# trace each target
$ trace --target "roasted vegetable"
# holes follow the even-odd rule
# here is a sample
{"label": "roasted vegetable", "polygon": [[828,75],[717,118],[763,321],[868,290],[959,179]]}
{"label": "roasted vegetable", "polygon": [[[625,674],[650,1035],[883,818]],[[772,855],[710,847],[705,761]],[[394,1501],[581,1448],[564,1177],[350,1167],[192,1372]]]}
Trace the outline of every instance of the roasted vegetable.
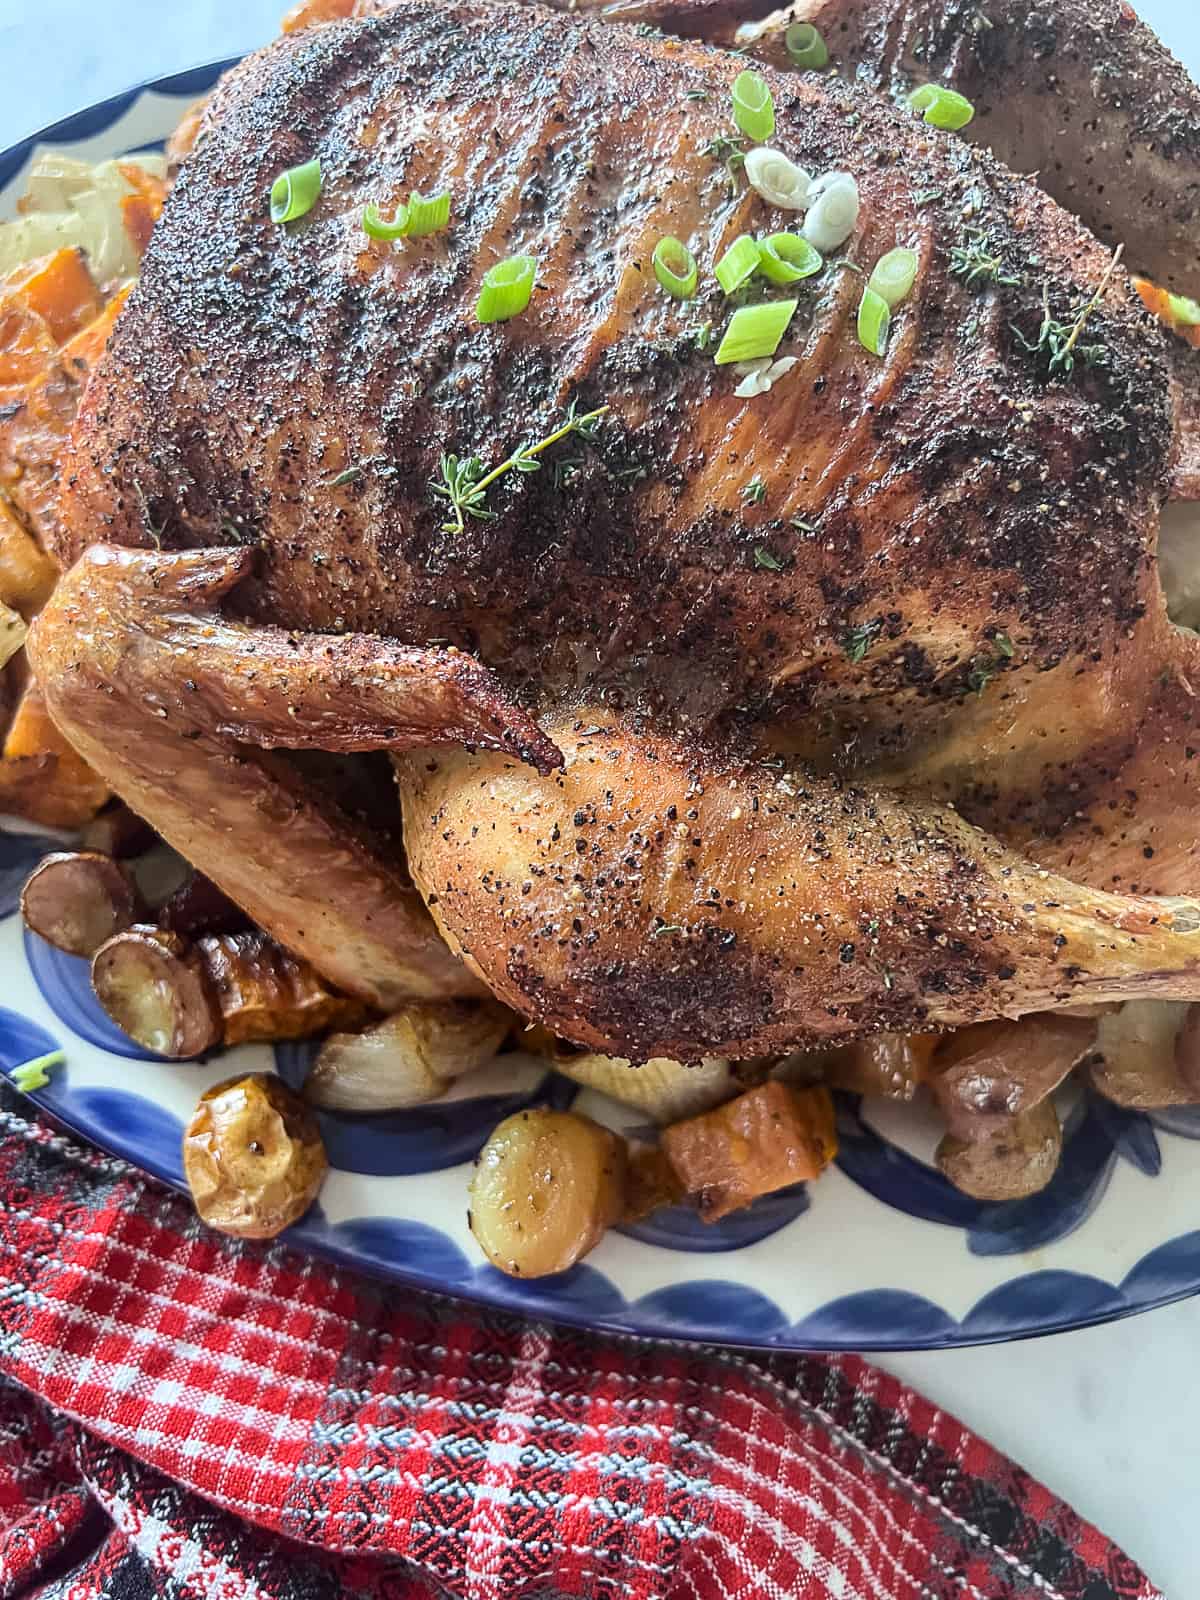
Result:
{"label": "roasted vegetable", "polygon": [[118,1027],[146,1049],[171,1058],[190,1058],[216,1046],[222,1039],[222,1014],[211,979],[199,952],[178,936],[154,927],[136,926],[113,936],[98,948],[92,962],[92,985],[101,1004]]}
{"label": "roasted vegetable", "polygon": [[160,926],[189,938],[215,934],[239,933],[249,931],[252,925],[249,918],[209,878],[192,870],[158,909],[156,920]]}
{"label": "roasted vegetable", "polygon": [[1096,1044],[1097,1021],[1047,1013],[1031,1015],[1015,1021],[995,1021],[964,1028],[948,1036],[935,1055],[929,1082],[950,1134],[957,1140],[981,1140],[1000,1130],[1011,1118],[1044,1101]]}
{"label": "roasted vegetable", "polygon": [[21,912],[27,927],[56,947],[70,954],[91,958],[106,940],[136,923],[145,916],[140,894],[130,872],[110,857],[95,851],[54,853],[44,857],[24,885],[21,897]]}
{"label": "roasted vegetable", "polygon": [[0,602],[17,611],[28,621],[45,602],[53,587],[57,574],[56,566],[42,551],[7,502],[0,495]]}
{"label": "roasted vegetable", "polygon": [[849,1092],[907,1102],[913,1099],[918,1087],[925,1079],[939,1036],[931,1034],[908,1034],[896,1032],[883,1032],[866,1037],[831,1054],[824,1079],[829,1085]]}
{"label": "roasted vegetable", "polygon": [[472,1233],[493,1265],[512,1276],[533,1277],[566,1270],[597,1245],[605,1230],[620,1218],[625,1204],[627,1157],[625,1146],[616,1136],[592,1121],[569,1112],[539,1109],[514,1114],[499,1125],[481,1152],[471,1184],[469,1220]]}
{"label": "roasted vegetable", "polygon": [[659,1148],[643,1148],[630,1152],[625,1204],[621,1219],[626,1224],[639,1221],[664,1206],[677,1205],[685,1199],[684,1189],[665,1152]]}
{"label": "roasted vegetable", "polygon": [[0,601],[0,671],[24,644],[28,626],[20,613]]}
{"label": "roasted vegetable", "polygon": [[703,1219],[713,1222],[764,1194],[795,1183],[816,1178],[837,1152],[833,1105],[826,1087],[796,1089],[778,1080],[771,1080],[717,1109],[664,1129],[661,1144],[685,1191],[696,1200]]}
{"label": "roasted vegetable", "polygon": [[20,265],[8,273],[0,285],[0,306],[7,302],[22,306],[41,317],[56,344],[62,344],[98,315],[102,308],[100,296],[82,251],[72,246],[65,246]]}
{"label": "roasted vegetable", "polygon": [[[50,827],[75,828],[90,820],[111,795],[109,789],[65,741],[48,716],[41,691],[32,680],[26,686],[5,739],[0,770],[0,810],[11,809],[21,816]],[[33,782],[25,779],[29,773],[37,774]]]}
{"label": "roasted vegetable", "polygon": [[729,1060],[709,1057],[693,1067],[668,1058],[653,1058],[635,1067],[626,1059],[579,1050],[556,1039],[545,1030],[535,1029],[524,1035],[521,1044],[551,1061],[557,1071],[579,1084],[598,1091],[639,1110],[662,1125],[707,1110],[733,1097],[741,1086]]}
{"label": "roasted vegetable", "polygon": [[257,931],[202,937],[196,945],[214,989],[223,1021],[223,1038],[227,1046],[255,1040],[275,1040],[307,1037],[335,1027],[349,1028],[369,1015],[362,1002],[334,992],[308,963],[286,951],[266,934]]}
{"label": "roasted vegetable", "polygon": [[940,1169],[957,1188],[977,1199],[988,1201],[1016,1200],[1042,1190],[1053,1177],[1061,1155],[1062,1137],[1058,1116],[1052,1101],[1047,1098],[1031,1109],[992,1125],[983,1139],[961,1140],[947,1133],[938,1147],[935,1158]]}
{"label": "roasted vegetable", "polygon": [[465,1000],[413,1002],[360,1034],[337,1033],[325,1041],[304,1086],[304,1097],[322,1108],[352,1112],[387,1111],[419,1104],[442,1095],[450,1082],[491,1061],[515,1021],[512,1013],[497,1003]]}
{"label": "roasted vegetable", "polygon": [[329,1166],[314,1113],[278,1078],[264,1073],[228,1079],[205,1092],[185,1132],[183,1146],[184,1170],[199,1215],[210,1227],[243,1238],[270,1238],[299,1219],[314,1201]]}
{"label": "roasted vegetable", "polygon": [[136,166],[155,179],[166,173],[162,156],[146,154],[91,165],[54,150],[44,150],[35,158],[16,219],[0,224],[0,272],[10,270],[31,259],[68,246],[85,250],[92,272],[101,285],[132,276],[138,271],[142,241],[126,227],[124,200],[144,186],[129,182],[128,170]]}
{"label": "roasted vegetable", "polygon": [[1194,1056],[1194,1024],[1190,1026],[1193,1007],[1183,1002],[1130,1001],[1099,1023],[1095,1055],[1087,1070],[1092,1084],[1101,1095],[1119,1105],[1135,1108],[1151,1108],[1200,1102],[1200,1074]]}
{"label": "roasted vegetable", "polygon": [[80,841],[85,849],[95,851],[123,860],[141,855],[153,848],[157,841],[157,836],[147,824],[120,801],[112,801],[80,830]]}

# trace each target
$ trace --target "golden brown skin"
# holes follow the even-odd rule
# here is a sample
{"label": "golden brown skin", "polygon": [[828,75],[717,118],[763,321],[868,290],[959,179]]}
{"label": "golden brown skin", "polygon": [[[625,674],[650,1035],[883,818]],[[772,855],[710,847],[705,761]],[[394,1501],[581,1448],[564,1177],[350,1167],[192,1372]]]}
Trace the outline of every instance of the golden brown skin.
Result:
{"label": "golden brown skin", "polygon": [[[801,364],[765,398],[746,402],[687,329],[727,310],[715,286],[683,308],[657,291],[647,262],[663,232],[687,238],[706,265],[735,234],[795,225],[748,193],[732,196],[705,143],[728,130],[728,90],[742,57],[524,9],[406,2],[379,15],[301,30],[236,70],[219,92],[149,250],[143,278],[84,402],[64,495],[66,560],[97,539],[172,551],[207,545],[232,574],[231,539],[262,553],[214,630],[217,684],[204,719],[188,712],[184,659],[157,657],[166,721],[123,685],[129,656],[87,631],[102,563],[78,567],[32,643],[56,716],[121,791],[236,900],[340,985],[372,999],[395,987],[394,884],[383,861],[304,811],[282,763],[229,745],[230,736],[348,744],[328,714],[328,685],[282,667],[278,628],[451,642],[495,670],[509,748],[534,765],[469,753],[403,759],[409,851],[439,917],[501,993],[568,1036],[621,1055],[744,1054],[871,1028],[943,1024],[1107,994],[1200,994],[1193,944],[1169,906],[1054,883],[944,808],[950,798],[1008,837],[1068,842],[1074,878],[1127,889],[1127,852],[1189,797],[1172,776],[1128,821],[1114,868],[1067,801],[1106,750],[1102,812],[1182,657],[1153,572],[1154,531],[1175,463],[1175,393],[1165,339],[1103,247],[1043,195],[987,157],[828,76],[770,73],[781,145],[809,168],[853,170],[864,205],[846,254],[865,267],[898,242],[917,248],[921,271],[881,362],[854,338],[860,277],[834,265],[806,288],[785,347]],[[568,401],[612,407],[594,446],[573,440],[489,492],[490,519],[450,535],[427,487],[445,450],[493,463],[556,426]],[[456,196],[452,232],[394,250],[366,242],[362,206],[445,186]],[[526,248],[539,256],[539,287],[526,315],[482,328],[472,314],[484,266]],[[686,827],[698,782],[715,817],[694,845],[652,846],[663,906],[638,901],[629,864],[654,813]],[[325,179],[319,205],[285,230],[269,223],[265,199],[279,167],[319,154]],[[1067,320],[1104,284],[1082,342],[1101,354],[1055,376],[1035,344],[1045,305]],[[522,831],[572,795],[565,816],[604,814],[599,863],[548,834],[545,850]],[[367,664],[383,643],[338,637],[334,656],[363,669],[356,718],[383,748],[401,712],[376,707]],[[798,790],[795,808],[735,824],[733,782],[763,801],[779,776],[754,760],[775,750]],[[969,217],[1014,282],[968,285],[951,271]],[[236,684],[256,627],[271,639],[269,683]],[[613,728],[611,773],[576,759],[591,725]],[[1150,886],[1189,893],[1192,847],[1173,831],[1175,880]],[[144,635],[154,596],[141,591],[117,633]],[[457,715],[425,718],[429,739],[473,737]],[[283,830],[261,818],[281,792],[295,809]],[[572,761],[561,778],[542,776],[559,745]],[[1162,710],[1181,743],[1186,710]],[[179,556],[148,555],[165,580]]]}
{"label": "golden brown skin", "polygon": [[736,1058],[784,1051],[797,1040],[836,1041],[879,1028],[946,1026],[1073,1003],[1200,993],[1200,903],[1107,895],[1045,872],[941,807],[788,767],[718,760],[596,713],[595,722],[550,723],[567,760],[563,772],[544,779],[509,761],[456,751],[403,758],[402,790],[411,869],[442,929],[507,1004],[540,1018],[555,1034],[638,1059],[722,1052]]}
{"label": "golden brown skin", "polygon": [[[29,652],[55,718],[88,761],[102,764],[160,832],[249,914],[345,990],[385,1009],[410,996],[432,998],[479,994],[480,986],[450,954],[408,884],[401,861],[381,857],[374,843],[282,757],[240,744],[220,728],[220,651],[206,655],[201,617],[235,581],[249,560],[247,551],[168,557],[96,547],[60,582],[34,633]],[[202,661],[215,698],[208,702],[193,685]],[[214,614],[209,625],[218,647],[223,626]]]}

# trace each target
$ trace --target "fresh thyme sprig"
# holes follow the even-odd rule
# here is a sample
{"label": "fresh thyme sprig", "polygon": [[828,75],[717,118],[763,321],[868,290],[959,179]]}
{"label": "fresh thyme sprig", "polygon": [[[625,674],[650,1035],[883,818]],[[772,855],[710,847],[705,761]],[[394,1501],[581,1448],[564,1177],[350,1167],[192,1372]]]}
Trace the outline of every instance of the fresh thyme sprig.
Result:
{"label": "fresh thyme sprig", "polygon": [[986,237],[982,230],[970,230],[965,244],[953,247],[950,253],[950,270],[952,274],[961,277],[969,287],[978,282],[1014,287],[1020,284],[1019,276],[1002,271],[1002,259],[987,248]]}
{"label": "fresh thyme sprig", "polygon": [[742,137],[718,135],[701,147],[701,153],[724,165],[731,189],[737,191],[737,173],[745,164],[745,154],[741,147],[747,142]]}
{"label": "fresh thyme sprig", "polygon": [[1046,355],[1048,376],[1068,376],[1073,372],[1077,354],[1088,365],[1097,365],[1104,359],[1105,348],[1102,343],[1080,344],[1080,337],[1088,320],[1104,293],[1121,259],[1124,248],[1123,244],[1118,246],[1095,291],[1076,313],[1070,322],[1065,323],[1053,316],[1050,310],[1048,283],[1043,283],[1043,318],[1035,340],[1030,341],[1014,326],[1013,331],[1027,351]]}
{"label": "fresh thyme sprig", "polygon": [[452,454],[443,454],[439,461],[440,479],[431,480],[430,488],[435,497],[446,502],[451,510],[451,518],[442,524],[442,532],[462,534],[467,516],[480,520],[495,520],[497,513],[486,506],[486,493],[490,486],[507,472],[531,473],[540,470],[541,463],[537,458],[549,447],[572,434],[590,443],[594,440],[599,421],[611,408],[605,405],[585,414],[580,414],[573,400],[561,426],[537,442],[521,445],[506,459],[486,474],[479,455],[462,458]]}

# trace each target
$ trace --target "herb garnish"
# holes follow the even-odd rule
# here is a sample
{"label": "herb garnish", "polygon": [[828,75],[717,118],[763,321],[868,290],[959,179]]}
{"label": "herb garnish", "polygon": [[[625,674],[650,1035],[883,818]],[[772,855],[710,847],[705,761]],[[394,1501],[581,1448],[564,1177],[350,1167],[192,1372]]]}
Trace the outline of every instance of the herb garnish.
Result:
{"label": "herb garnish", "polygon": [[701,89],[694,89],[687,91],[685,98],[691,102],[702,102],[707,100],[708,96],[708,91]]}
{"label": "herb garnish", "polygon": [[731,189],[737,189],[737,172],[745,165],[745,153],[741,148],[746,142],[743,138],[718,135],[701,147],[701,154],[724,164]]}
{"label": "herb garnish", "polygon": [[842,647],[848,659],[854,663],[861,662],[874,642],[880,627],[879,622],[871,622],[866,624],[856,625],[847,630],[842,639]]}
{"label": "herb garnish", "polygon": [[656,939],[663,936],[674,934],[679,934],[684,931],[681,925],[674,925],[660,924],[651,930],[650,937]]}
{"label": "herb garnish", "polygon": [[975,229],[968,231],[966,243],[952,248],[950,254],[950,270],[952,274],[962,278],[969,287],[978,282],[1011,287],[1018,286],[1021,281],[1020,276],[1002,271],[1002,259],[988,250],[986,236],[982,230]]}
{"label": "herb garnish", "polygon": [[784,564],[767,547],[759,545],[755,548],[753,553],[754,563],[756,568],[777,572],[783,570]]}
{"label": "herb garnish", "polygon": [[993,641],[997,649],[1004,658],[1011,659],[1015,653],[1015,648],[1009,636],[1004,632],[999,632],[994,637]]}
{"label": "herb garnish", "polygon": [[479,456],[460,458],[452,454],[442,454],[439,466],[441,478],[432,480],[430,486],[435,497],[448,503],[452,513],[451,519],[442,524],[442,532],[462,534],[467,516],[480,520],[495,520],[497,513],[485,506],[486,489],[509,470],[530,474],[540,469],[541,463],[536,458],[549,447],[567,436],[577,435],[589,443],[594,439],[599,420],[610,409],[607,404],[585,414],[577,413],[576,403],[572,402],[563,425],[534,444],[522,444],[507,459],[485,474]]}
{"label": "herb garnish", "polygon": [[744,485],[741,491],[742,499],[748,504],[760,504],[765,501],[767,492],[766,486],[760,475],[756,476]]}
{"label": "herb garnish", "polygon": [[1067,324],[1053,317],[1050,310],[1048,283],[1043,282],[1043,317],[1036,339],[1031,342],[1013,324],[1013,331],[1027,352],[1046,355],[1048,376],[1068,376],[1073,372],[1077,355],[1088,366],[1102,364],[1107,348],[1101,343],[1083,344],[1079,342],[1082,331],[1108,285],[1123,254],[1124,244],[1117,248],[1096,290]]}
{"label": "herb garnish", "polygon": [[363,468],[357,463],[344,469],[329,481],[329,487],[334,488],[349,484],[358,481],[363,475]]}

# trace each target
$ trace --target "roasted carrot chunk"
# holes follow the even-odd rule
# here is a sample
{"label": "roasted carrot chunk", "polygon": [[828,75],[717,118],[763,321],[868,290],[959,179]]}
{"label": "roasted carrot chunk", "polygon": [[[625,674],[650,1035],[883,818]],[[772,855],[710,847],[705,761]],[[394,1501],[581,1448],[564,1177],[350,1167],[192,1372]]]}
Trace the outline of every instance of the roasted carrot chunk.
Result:
{"label": "roasted carrot chunk", "polygon": [[0,287],[0,303],[11,300],[40,317],[48,328],[54,341],[60,345],[100,314],[101,300],[82,251],[77,248],[65,247],[13,270]]}
{"label": "roasted carrot chunk", "polygon": [[27,387],[42,377],[55,358],[57,343],[45,319],[12,296],[0,296],[0,405],[8,405],[22,400]]}
{"label": "roasted carrot chunk", "polygon": [[97,317],[80,330],[62,349],[61,358],[68,371],[82,382],[101,357],[116,321],[132,289],[132,285],[127,285],[114,295]]}
{"label": "roasted carrot chunk", "polygon": [[1143,303],[1149,311],[1195,348],[1200,348],[1200,323],[1183,322],[1177,313],[1178,303],[1169,291],[1144,278],[1134,276],[1133,283]]}
{"label": "roasted carrot chunk", "polygon": [[837,1147],[832,1099],[823,1086],[798,1090],[772,1079],[714,1110],[666,1128],[660,1142],[684,1190],[695,1199],[704,1220],[714,1221],[770,1192],[795,1183],[816,1178],[835,1155]]}
{"label": "roasted carrot chunk", "polygon": [[284,16],[281,27],[285,34],[300,30],[320,23],[349,18],[355,12],[355,0],[300,0]]}
{"label": "roasted carrot chunk", "polygon": [[0,497],[0,603],[16,610],[28,620],[42,607],[53,588],[57,573],[55,565],[41,549],[6,502]]}
{"label": "roasted carrot chunk", "polygon": [[110,791],[60,734],[48,715],[42,693],[35,681],[27,683],[5,740],[0,768],[0,791],[4,790],[11,775],[20,790],[12,807],[19,815],[51,827],[76,828],[90,819],[108,799]]}

